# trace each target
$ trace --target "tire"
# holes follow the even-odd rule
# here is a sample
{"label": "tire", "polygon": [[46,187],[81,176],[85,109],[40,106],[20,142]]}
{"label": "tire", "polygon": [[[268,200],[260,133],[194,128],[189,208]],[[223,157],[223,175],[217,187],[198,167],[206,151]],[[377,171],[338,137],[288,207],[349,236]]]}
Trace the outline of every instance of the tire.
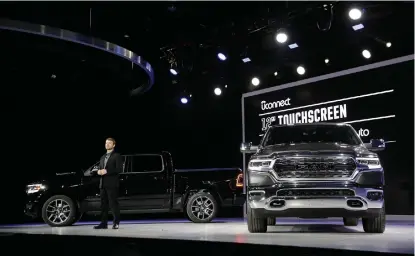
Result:
{"label": "tire", "polygon": [[267,218],[259,218],[255,217],[255,216],[252,209],[251,209],[249,205],[247,207],[247,217],[248,231],[251,233],[266,233],[267,231]]}
{"label": "tire", "polygon": [[358,226],[359,222],[359,218],[343,218],[344,225],[347,226]]}
{"label": "tire", "polygon": [[204,192],[200,192],[191,196],[188,201],[186,207],[186,213],[188,217],[192,222],[197,223],[208,223],[212,221],[216,216],[218,212],[218,204],[216,200],[212,194]]}
{"label": "tire", "polygon": [[367,218],[363,218],[362,220],[363,228],[366,233],[384,233],[386,224],[385,210],[384,206],[381,210],[381,211],[378,216]]}
{"label": "tire", "polygon": [[267,218],[267,226],[275,226],[276,224],[276,219],[274,218]]}
{"label": "tire", "polygon": [[[55,195],[50,198],[43,204],[42,211],[42,218],[44,222],[50,226],[55,227],[72,226],[77,220],[77,209],[76,205],[72,199],[66,196],[62,195]],[[58,208],[61,214],[58,220],[56,213],[51,214],[50,211]],[[64,215],[67,218],[63,218]]]}

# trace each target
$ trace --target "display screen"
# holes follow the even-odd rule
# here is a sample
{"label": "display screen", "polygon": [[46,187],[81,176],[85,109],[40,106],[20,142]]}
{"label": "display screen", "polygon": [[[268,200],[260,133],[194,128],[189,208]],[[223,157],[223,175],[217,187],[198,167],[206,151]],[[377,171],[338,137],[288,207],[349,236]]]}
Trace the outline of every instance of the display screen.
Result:
{"label": "display screen", "polygon": [[[413,164],[414,118],[414,61],[412,60],[328,79],[252,96],[244,97],[244,107],[245,141],[257,146],[261,141],[262,137],[270,125],[283,125],[299,123],[336,122],[352,124],[364,143],[368,143],[372,139],[384,139],[386,143],[386,149],[379,154],[385,169],[386,182],[393,185],[400,187],[403,179],[403,183],[408,182],[413,185],[413,176],[414,168]],[[406,156],[413,161],[405,161],[400,156]]]}

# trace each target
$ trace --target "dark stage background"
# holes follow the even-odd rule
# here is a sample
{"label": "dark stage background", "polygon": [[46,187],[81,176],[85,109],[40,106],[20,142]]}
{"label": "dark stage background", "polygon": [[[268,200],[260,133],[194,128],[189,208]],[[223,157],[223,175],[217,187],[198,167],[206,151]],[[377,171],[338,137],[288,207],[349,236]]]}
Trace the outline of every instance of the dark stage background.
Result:
{"label": "dark stage background", "polygon": [[[323,109],[340,105],[336,110],[344,109],[343,115],[339,112],[336,116],[332,113],[333,120],[324,120],[328,122],[350,122],[357,132],[360,131],[363,142],[370,142],[370,139],[383,139],[387,142],[386,149],[379,154],[385,170],[386,189],[385,190],[386,210],[388,214],[414,214],[413,182],[414,178],[413,144],[414,138],[414,111],[413,106],[414,84],[414,60],[343,76],[253,96],[245,98],[245,105],[246,141],[251,142],[256,145],[260,142],[261,136],[272,120],[281,125],[285,125],[283,115],[304,111]],[[271,109],[263,109],[271,106],[263,103],[277,102],[283,100],[287,105]],[[310,106],[308,105],[329,102],[326,104]],[[366,119],[388,117],[383,119],[371,120]],[[351,98],[351,97],[367,95],[360,98]],[[340,99],[346,99],[336,102],[331,102]],[[296,109],[303,106],[308,106],[304,108]]]}

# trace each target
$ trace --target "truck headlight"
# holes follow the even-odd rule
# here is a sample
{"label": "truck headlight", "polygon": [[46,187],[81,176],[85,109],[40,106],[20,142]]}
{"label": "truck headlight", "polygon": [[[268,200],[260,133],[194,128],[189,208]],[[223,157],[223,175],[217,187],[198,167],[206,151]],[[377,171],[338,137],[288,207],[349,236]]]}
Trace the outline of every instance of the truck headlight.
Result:
{"label": "truck headlight", "polygon": [[248,168],[249,170],[262,171],[272,167],[275,161],[276,160],[251,160],[248,165]]}
{"label": "truck headlight", "polygon": [[26,193],[29,194],[36,193],[38,192],[46,189],[46,186],[43,184],[29,184],[31,185],[27,185],[26,189]]}
{"label": "truck headlight", "polygon": [[357,157],[356,160],[358,164],[359,167],[365,169],[378,169],[382,168],[379,158],[373,158]]}

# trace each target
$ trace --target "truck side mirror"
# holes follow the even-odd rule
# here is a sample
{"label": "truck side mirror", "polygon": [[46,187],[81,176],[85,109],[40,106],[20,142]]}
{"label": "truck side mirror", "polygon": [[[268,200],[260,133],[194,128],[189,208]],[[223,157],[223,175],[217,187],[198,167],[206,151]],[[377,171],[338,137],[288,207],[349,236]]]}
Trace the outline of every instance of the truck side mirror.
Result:
{"label": "truck side mirror", "polygon": [[369,142],[371,143],[366,143],[365,145],[369,150],[374,152],[381,151],[385,149],[385,145],[386,145],[383,139],[373,139]]}
{"label": "truck side mirror", "polygon": [[258,146],[253,146],[251,142],[247,143],[241,143],[240,150],[241,153],[256,153],[258,149]]}

